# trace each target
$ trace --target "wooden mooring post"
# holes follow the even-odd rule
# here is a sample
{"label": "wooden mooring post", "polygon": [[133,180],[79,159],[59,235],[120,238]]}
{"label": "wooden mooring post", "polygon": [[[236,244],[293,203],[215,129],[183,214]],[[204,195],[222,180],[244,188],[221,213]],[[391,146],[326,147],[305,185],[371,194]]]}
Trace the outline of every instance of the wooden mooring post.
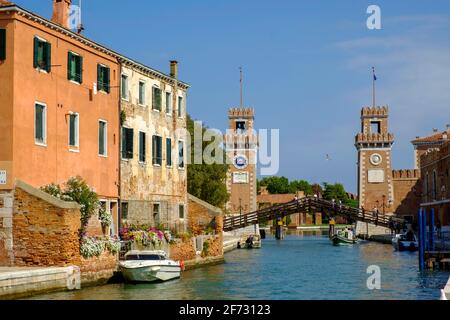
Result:
{"label": "wooden mooring post", "polygon": [[282,239],[283,227],[283,222],[282,218],[278,217],[276,223],[275,237],[277,240],[281,240]]}

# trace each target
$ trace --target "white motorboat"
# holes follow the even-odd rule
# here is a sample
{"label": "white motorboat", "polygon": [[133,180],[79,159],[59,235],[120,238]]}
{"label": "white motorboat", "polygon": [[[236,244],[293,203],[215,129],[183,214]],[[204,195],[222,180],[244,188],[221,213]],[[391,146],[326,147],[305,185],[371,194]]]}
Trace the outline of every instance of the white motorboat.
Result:
{"label": "white motorboat", "polygon": [[398,251],[417,251],[418,249],[418,241],[416,236],[413,231],[408,231],[407,233],[403,234],[397,234],[393,237],[392,242],[394,248]]}
{"label": "white motorboat", "polygon": [[144,282],[165,281],[181,277],[182,263],[167,259],[166,253],[161,250],[142,251],[138,250],[133,250],[125,253],[125,261],[121,261],[119,264],[120,269],[126,281],[133,282]]}

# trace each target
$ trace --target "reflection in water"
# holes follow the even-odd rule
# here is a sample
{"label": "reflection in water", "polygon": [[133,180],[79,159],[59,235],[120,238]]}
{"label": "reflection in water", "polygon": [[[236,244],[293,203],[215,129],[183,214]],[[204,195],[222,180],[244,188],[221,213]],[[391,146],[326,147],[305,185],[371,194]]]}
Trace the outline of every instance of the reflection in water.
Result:
{"label": "reflection in water", "polygon": [[[292,232],[282,241],[277,241],[270,234],[264,242],[261,250],[236,250],[227,254],[225,264],[184,272],[181,279],[156,284],[114,284],[83,289],[79,291],[58,293],[38,296],[32,299],[193,299],[351,299],[439,299],[440,288],[444,287],[450,273],[429,272],[419,273],[417,266],[417,253],[395,252],[391,246],[363,241],[359,245],[333,247],[327,236],[327,231],[311,231],[297,230]],[[368,290],[366,284],[369,275],[366,271],[369,265],[378,265],[381,270],[381,290]]]}

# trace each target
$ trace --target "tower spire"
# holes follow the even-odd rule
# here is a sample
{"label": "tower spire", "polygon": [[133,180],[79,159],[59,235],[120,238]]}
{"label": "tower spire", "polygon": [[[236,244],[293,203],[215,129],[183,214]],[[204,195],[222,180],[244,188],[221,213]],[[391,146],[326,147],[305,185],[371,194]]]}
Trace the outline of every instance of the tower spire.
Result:
{"label": "tower spire", "polygon": [[243,108],[243,75],[242,66],[239,67],[240,73],[240,108]]}
{"label": "tower spire", "polygon": [[373,76],[372,83],[372,106],[375,107],[376,107],[376,98],[375,83],[377,79],[375,72],[375,69],[376,68],[372,67],[372,72]]}

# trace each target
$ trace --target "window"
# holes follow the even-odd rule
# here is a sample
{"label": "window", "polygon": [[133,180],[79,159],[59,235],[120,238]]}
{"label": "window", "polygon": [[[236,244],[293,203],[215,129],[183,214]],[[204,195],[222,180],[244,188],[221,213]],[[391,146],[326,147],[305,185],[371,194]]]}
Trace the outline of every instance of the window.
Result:
{"label": "window", "polygon": [[106,121],[100,120],[99,123],[99,155],[103,156],[107,156],[107,123]]}
{"label": "window", "polygon": [[245,121],[236,121],[236,131],[240,132],[245,131]]}
{"label": "window", "polygon": [[139,105],[145,105],[145,82],[141,81],[139,81]]}
{"label": "window", "polygon": [[50,72],[51,70],[51,44],[48,42],[37,37],[35,37],[34,40],[34,68],[35,68],[47,71],[45,72]]}
{"label": "window", "polygon": [[170,92],[166,92],[166,112],[167,114],[171,114],[172,110],[172,96]]}
{"label": "window", "polygon": [[79,145],[79,115],[76,113],[70,113],[69,118],[69,146],[74,147],[78,147]]}
{"label": "window", "polygon": [[166,138],[166,162],[167,166],[172,166],[172,158],[171,149],[172,147],[171,140],[170,138]]}
{"label": "window", "polygon": [[77,54],[70,52],[68,52],[68,80],[74,81],[81,84],[82,82],[83,57]]}
{"label": "window", "polygon": [[184,219],[184,215],[185,217],[184,212],[185,214],[184,206],[185,205],[181,204],[179,206],[179,219]]}
{"label": "window", "polygon": [[134,134],[133,129],[127,128],[123,128],[122,131],[122,158],[125,159],[132,159],[133,157],[133,136]]}
{"label": "window", "polygon": [[4,29],[0,29],[0,60],[5,60],[6,58],[6,30]]}
{"label": "window", "polygon": [[183,141],[179,141],[178,144],[178,164],[179,168],[184,168],[184,145]]}
{"label": "window", "polygon": [[376,133],[381,134],[381,122],[379,121],[371,121],[370,126],[371,124],[371,133]]}
{"label": "window", "polygon": [[158,203],[154,203],[153,206],[153,214],[155,225],[159,225],[160,223],[160,204]]}
{"label": "window", "polygon": [[121,219],[127,219],[128,217],[128,203],[126,202],[122,202],[121,205]]}
{"label": "window", "polygon": [[178,116],[181,117],[182,117],[182,109],[183,99],[182,97],[178,97]]}
{"label": "window", "polygon": [[152,156],[153,160],[152,160],[154,165],[162,165],[162,137],[154,135],[153,137],[152,146]]}
{"label": "window", "polygon": [[104,65],[100,64],[98,64],[97,69],[97,88],[99,91],[103,91],[107,93],[111,92],[110,91],[110,68]]}
{"label": "window", "polygon": [[141,162],[145,162],[146,160],[146,136],[145,132],[139,132],[139,161]]}
{"label": "window", "polygon": [[35,106],[35,142],[38,144],[46,144],[46,106],[42,104],[36,103]]}
{"label": "window", "polygon": [[161,111],[161,89],[157,88],[158,87],[153,87],[153,93],[152,108],[155,110]]}
{"label": "window", "polygon": [[121,95],[122,99],[127,100],[129,99],[128,94],[129,90],[128,89],[128,76],[126,75],[122,75],[121,78]]}

